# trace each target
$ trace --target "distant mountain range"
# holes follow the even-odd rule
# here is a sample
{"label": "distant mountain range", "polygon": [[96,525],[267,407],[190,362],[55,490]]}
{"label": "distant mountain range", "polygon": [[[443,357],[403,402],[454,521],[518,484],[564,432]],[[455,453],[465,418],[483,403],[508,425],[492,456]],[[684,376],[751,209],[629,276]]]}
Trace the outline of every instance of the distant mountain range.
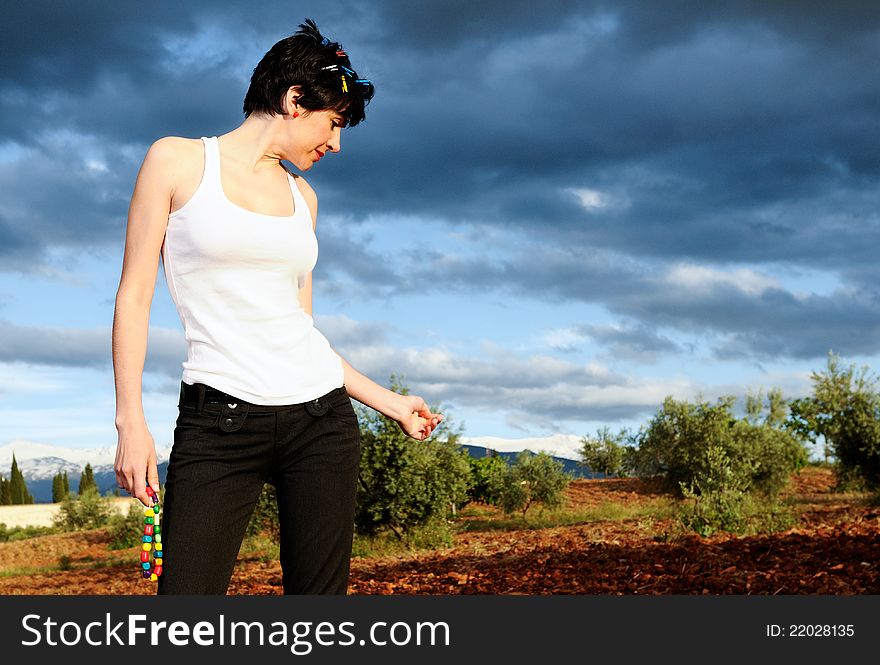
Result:
{"label": "distant mountain range", "polygon": [[[9,479],[13,453],[26,481],[29,491],[37,503],[47,503],[52,501],[52,478],[59,472],[67,471],[71,491],[76,492],[81,474],[86,464],[91,464],[96,483],[103,494],[118,489],[113,468],[116,452],[116,446],[87,449],[70,448],[21,440],[17,440],[0,447],[0,474]],[[471,456],[478,458],[488,456],[491,450],[511,462],[520,451],[528,449],[534,452],[544,451],[552,455],[562,463],[565,469],[578,477],[594,477],[601,476],[577,464],[579,445],[579,436],[558,434],[548,437],[513,439],[505,439],[497,437],[461,437],[461,443]],[[164,484],[171,446],[157,447],[158,467],[160,482]]]}
{"label": "distant mountain range", "polygon": [[[37,503],[52,502],[52,479],[59,472],[67,471],[70,489],[75,493],[78,489],[80,476],[86,464],[91,464],[97,486],[102,493],[114,491],[118,488],[113,467],[115,462],[116,446],[87,449],[70,448],[21,440],[17,440],[0,447],[0,474],[9,480],[13,454],[24,477],[29,491]],[[157,447],[160,481],[164,482],[171,445],[164,447]]]}
{"label": "distant mountain range", "polygon": [[572,473],[575,477],[586,478],[603,477],[603,474],[595,472],[579,464],[581,444],[581,437],[563,434],[558,434],[547,437],[540,437],[517,439],[506,439],[498,437],[462,437],[461,442],[472,457],[481,458],[489,455],[493,451],[509,462],[513,462],[518,454],[524,450],[529,450],[534,453],[545,452],[551,455],[558,461],[562,463],[564,471]]}

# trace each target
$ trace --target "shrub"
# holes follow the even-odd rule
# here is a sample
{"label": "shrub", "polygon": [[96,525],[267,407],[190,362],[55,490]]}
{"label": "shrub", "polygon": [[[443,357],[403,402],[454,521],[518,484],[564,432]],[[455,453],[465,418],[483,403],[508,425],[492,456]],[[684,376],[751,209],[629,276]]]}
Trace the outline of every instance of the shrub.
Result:
{"label": "shrub", "polygon": [[48,535],[57,534],[58,528],[51,526],[33,526],[29,525],[25,526],[8,527],[5,523],[0,523],[0,542],[10,542]]}
{"label": "shrub", "polygon": [[780,391],[774,390],[767,395],[766,404],[762,393],[746,395],[745,417],[738,419],[731,412],[736,399],[731,396],[722,397],[714,404],[703,402],[692,404],[667,398],[659,412],[638,437],[639,446],[633,457],[638,473],[646,475],[660,474],[665,477],[671,489],[688,501],[689,506],[681,511],[679,517],[684,525],[705,537],[719,530],[741,533],[755,523],[782,523],[787,519],[778,508],[775,498],[790,479],[792,472],[807,464],[807,451],[797,434],[785,425],[788,406]]}
{"label": "shrub", "polygon": [[110,540],[108,548],[114,550],[131,548],[142,543],[144,515],[144,506],[138,499],[132,499],[125,514],[114,512],[109,517],[106,524]]}
{"label": "shrub", "polygon": [[562,464],[544,451],[534,454],[527,450],[521,452],[503,476],[495,480],[490,490],[498,496],[501,508],[506,514],[521,511],[524,518],[529,508],[534,504],[539,504],[543,507],[551,508],[560,507],[564,500],[564,492],[571,480],[571,474],[564,473]]}
{"label": "shrub", "polygon": [[477,501],[493,505],[499,505],[500,498],[495,488],[500,488],[503,483],[503,479],[508,469],[508,465],[502,457],[495,455],[481,458],[468,458],[471,475],[471,488],[468,494],[471,501]]}
{"label": "shrub", "polygon": [[683,511],[680,517],[683,524],[703,536],[708,536],[718,530],[738,532],[745,527],[745,517],[743,513],[748,480],[745,475],[734,470],[723,447],[711,443],[705,450],[698,470],[688,484],[681,482],[681,491],[685,499],[694,501],[692,509]]}
{"label": "shrub", "polygon": [[[418,442],[403,433],[396,422],[372,410],[358,407],[361,430],[361,451],[355,523],[357,531],[362,534],[374,534],[387,527],[401,540],[417,526],[445,519],[468,501],[468,490],[472,484],[467,452],[457,442],[460,432],[452,432],[448,414],[429,440]],[[401,394],[408,394],[408,390],[392,377],[390,389]]]}
{"label": "shrub", "polygon": [[455,514],[456,510],[468,501],[468,490],[471,485],[471,474],[467,453],[459,445],[445,441],[405,442],[367,436],[363,449],[356,516],[356,527],[360,533],[373,534],[385,526],[401,537],[420,525]]}
{"label": "shrub", "polygon": [[417,523],[424,524],[428,522],[435,516],[441,518],[455,515],[458,509],[468,502],[468,491],[471,487],[472,480],[469,461],[470,457],[466,450],[456,443],[446,440],[434,439],[410,446],[409,452],[410,470],[413,483],[411,490],[413,513]]}
{"label": "shrub", "polygon": [[99,528],[107,525],[112,510],[109,499],[101,496],[96,488],[90,487],[83,493],[75,497],[68,495],[61,503],[60,509],[54,520],[55,526],[65,531]]}
{"label": "shrub", "polygon": [[826,443],[826,456],[830,451],[838,462],[837,474],[840,488],[848,486],[857,487],[860,480],[866,488],[880,490],[880,394],[877,389],[878,378],[865,367],[857,369],[855,365],[843,365],[837,355],[829,353],[826,370],[812,373],[813,395],[793,402],[787,426],[792,430],[815,442],[821,437]]}
{"label": "shrub", "polygon": [[789,483],[792,472],[803,468],[807,463],[807,449],[789,432],[765,425],[757,425],[738,420],[731,433],[733,444],[730,449],[730,454],[739,456],[739,461],[735,466],[740,474],[745,474],[747,482],[747,491],[760,493],[767,500],[772,499]]}
{"label": "shrub", "polygon": [[790,431],[783,427],[784,402],[777,390],[769,396],[768,413],[761,419],[760,395],[747,397],[747,417],[738,421],[731,412],[736,399],[732,396],[720,397],[714,405],[704,402],[693,404],[668,397],[659,411],[637,438],[638,448],[632,456],[635,469],[639,475],[660,475],[666,478],[669,489],[683,495],[685,486],[692,492],[700,492],[702,484],[714,482],[720,472],[718,452],[709,452],[710,445],[723,450],[726,468],[724,475],[732,479],[726,484],[743,492],[759,492],[770,499],[788,482],[792,472],[807,464],[807,452],[802,442]]}
{"label": "shrub", "polygon": [[585,436],[581,438],[580,464],[595,472],[601,473],[605,476],[611,475],[626,476],[627,448],[623,443],[627,437],[627,430],[622,430],[613,435],[608,427],[604,427],[598,430],[595,439]]}

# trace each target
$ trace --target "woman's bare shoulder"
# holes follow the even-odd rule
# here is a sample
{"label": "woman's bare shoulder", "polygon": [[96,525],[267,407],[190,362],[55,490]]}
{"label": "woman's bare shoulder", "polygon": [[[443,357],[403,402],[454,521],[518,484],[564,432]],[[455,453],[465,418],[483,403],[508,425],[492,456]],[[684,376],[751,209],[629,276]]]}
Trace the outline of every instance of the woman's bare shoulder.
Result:
{"label": "woman's bare shoulder", "polygon": [[145,166],[149,164],[148,171],[163,182],[171,197],[170,210],[175,211],[181,208],[192,196],[198,187],[204,167],[204,152],[202,139],[192,139],[174,136],[167,136],[156,140],[150,147],[145,158]]}
{"label": "woman's bare shoulder", "polygon": [[167,136],[158,139],[151,144],[148,153],[159,159],[176,161],[182,159],[192,158],[202,154],[203,150],[202,146],[203,144],[202,140],[175,136]]}

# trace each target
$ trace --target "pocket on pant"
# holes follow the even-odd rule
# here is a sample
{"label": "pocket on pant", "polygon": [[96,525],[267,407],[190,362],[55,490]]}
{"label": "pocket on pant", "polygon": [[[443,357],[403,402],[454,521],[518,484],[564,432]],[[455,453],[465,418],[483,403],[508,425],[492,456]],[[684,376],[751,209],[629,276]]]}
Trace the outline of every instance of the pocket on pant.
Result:
{"label": "pocket on pant", "polygon": [[344,404],[330,405],[329,409],[329,413],[336,417],[340,417],[351,420],[355,423],[359,423],[356,412],[353,407],[350,401],[349,401]]}
{"label": "pocket on pant", "polygon": [[177,428],[186,429],[192,428],[209,429],[217,426],[220,419],[221,413],[220,405],[204,405],[200,413],[194,405],[184,404],[179,407],[179,414],[175,424]]}
{"label": "pocket on pant", "polygon": [[356,420],[358,419],[350,398],[347,393],[338,393],[325,398],[328,405],[329,411],[336,415],[352,418]]}

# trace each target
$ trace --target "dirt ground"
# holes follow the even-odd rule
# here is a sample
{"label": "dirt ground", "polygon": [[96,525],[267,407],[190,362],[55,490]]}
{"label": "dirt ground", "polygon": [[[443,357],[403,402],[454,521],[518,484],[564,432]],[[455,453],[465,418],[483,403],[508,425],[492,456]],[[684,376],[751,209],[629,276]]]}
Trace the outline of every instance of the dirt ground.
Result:
{"label": "dirt ground", "polygon": [[[451,548],[402,555],[353,559],[349,594],[880,594],[880,508],[869,504],[864,495],[832,493],[833,475],[828,469],[807,468],[794,478],[786,496],[798,500],[799,523],[789,530],[769,535],[741,537],[721,533],[705,539],[695,534],[681,534],[673,520],[634,519],[594,521],[570,526],[528,530],[478,530],[459,532]],[[137,578],[138,550],[108,551],[106,533],[98,530],[0,544],[0,594],[155,594],[155,585]],[[567,495],[570,508],[590,508],[609,502],[628,504],[663,499],[656,488],[638,479],[576,480]],[[277,561],[265,562],[257,555],[240,555],[228,590],[231,595],[281,595],[281,568]]]}

